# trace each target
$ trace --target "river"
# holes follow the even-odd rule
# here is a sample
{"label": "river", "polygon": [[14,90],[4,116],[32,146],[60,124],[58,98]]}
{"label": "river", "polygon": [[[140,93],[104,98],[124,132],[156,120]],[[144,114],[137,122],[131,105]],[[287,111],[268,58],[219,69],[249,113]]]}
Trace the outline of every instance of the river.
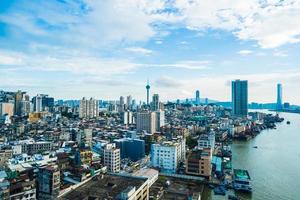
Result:
{"label": "river", "polygon": [[[252,181],[253,190],[252,195],[237,194],[242,200],[300,200],[300,115],[291,113],[280,113],[280,116],[285,118],[284,122],[277,124],[277,129],[264,130],[256,138],[243,142],[234,142],[232,145],[232,151],[233,155],[232,160],[233,168],[239,168],[246,169],[249,171]],[[227,197],[213,195],[213,191],[211,191],[210,200],[220,200],[227,199]],[[290,126],[285,122],[290,121]],[[256,146],[259,148],[252,148]]]}

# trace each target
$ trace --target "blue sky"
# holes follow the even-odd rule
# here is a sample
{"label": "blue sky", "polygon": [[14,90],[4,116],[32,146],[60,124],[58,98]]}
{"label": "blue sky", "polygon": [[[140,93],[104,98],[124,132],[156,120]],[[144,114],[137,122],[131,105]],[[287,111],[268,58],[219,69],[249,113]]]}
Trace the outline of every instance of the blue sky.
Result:
{"label": "blue sky", "polygon": [[48,93],[56,98],[71,99],[78,99],[84,96],[105,99],[116,99],[121,95],[132,95],[135,99],[145,100],[145,82],[149,78],[151,85],[151,93],[159,93],[162,100],[194,97],[195,90],[200,89],[201,96],[225,101],[230,99],[230,81],[236,79],[249,79],[249,101],[274,102],[276,98],[276,83],[283,83],[284,100],[296,104],[300,104],[300,69],[299,65],[300,37],[300,2],[295,0],[280,1],[272,0],[222,0],[215,2],[208,0],[114,0],[107,1],[79,0],[42,1],[34,0],[0,0],[0,89],[9,90],[23,89],[33,95],[40,93]]}

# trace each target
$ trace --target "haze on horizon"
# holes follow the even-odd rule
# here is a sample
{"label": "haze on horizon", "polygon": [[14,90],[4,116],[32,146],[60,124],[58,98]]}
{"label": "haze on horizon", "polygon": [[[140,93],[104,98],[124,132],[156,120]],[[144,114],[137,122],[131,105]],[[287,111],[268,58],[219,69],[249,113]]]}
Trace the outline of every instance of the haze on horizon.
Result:
{"label": "haze on horizon", "polygon": [[162,101],[189,98],[194,98],[196,89],[201,91],[201,98],[207,98],[223,101],[229,101],[231,97],[230,80],[241,79],[249,81],[249,102],[276,102],[276,83],[283,83],[283,101],[300,105],[300,69],[299,65],[300,37],[300,1],[294,0],[242,0],[223,0],[216,2],[209,0],[173,0],[112,0],[108,1],[78,0],[37,1],[15,0],[0,0],[0,89],[15,91],[19,89],[27,91],[32,95],[39,93],[46,93],[58,99],[79,99],[84,96],[105,99],[117,99],[121,96],[131,95],[137,99],[145,100],[145,85],[149,77],[151,88],[151,94],[158,93]]}

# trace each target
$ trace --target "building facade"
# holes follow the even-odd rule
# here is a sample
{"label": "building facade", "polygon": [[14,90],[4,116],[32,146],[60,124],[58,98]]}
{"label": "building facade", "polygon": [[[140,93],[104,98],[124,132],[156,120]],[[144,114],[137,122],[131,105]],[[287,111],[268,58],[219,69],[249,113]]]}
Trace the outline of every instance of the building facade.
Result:
{"label": "building facade", "polygon": [[234,80],[236,81],[232,81],[232,114],[235,116],[242,117],[246,117],[248,114],[248,81],[244,80]]}
{"label": "building facade", "polygon": [[57,166],[46,166],[48,167],[39,168],[38,177],[38,189],[37,187],[38,195],[38,199],[49,200],[55,199],[59,194],[60,188],[60,172]]}
{"label": "building facade", "polygon": [[121,155],[121,159],[128,158],[134,162],[139,160],[145,157],[145,140],[126,138],[122,138],[124,139],[119,139],[114,141],[116,144],[117,148],[121,149],[120,150]]}
{"label": "building facade", "polygon": [[98,117],[99,113],[99,104],[98,100],[91,98],[89,100],[85,98],[84,97],[81,101],[80,99],[79,113],[79,117],[82,118],[94,118]]}
{"label": "building facade", "polygon": [[120,149],[116,148],[116,145],[114,144],[107,144],[104,149],[103,153],[103,157],[104,165],[107,166],[108,170],[108,171],[113,172],[119,172],[120,170]]}
{"label": "building facade", "polygon": [[145,131],[152,134],[155,133],[156,129],[156,116],[155,112],[146,111],[142,111],[137,113],[137,117],[136,121],[137,129],[138,132]]}
{"label": "building facade", "polygon": [[282,93],[282,84],[277,84],[277,101],[276,108],[277,110],[281,110],[283,108]]}

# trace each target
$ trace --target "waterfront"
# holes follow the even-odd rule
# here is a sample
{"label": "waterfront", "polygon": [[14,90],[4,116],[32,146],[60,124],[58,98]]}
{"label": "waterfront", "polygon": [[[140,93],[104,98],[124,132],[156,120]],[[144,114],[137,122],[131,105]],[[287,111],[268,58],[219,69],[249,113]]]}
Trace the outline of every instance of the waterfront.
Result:
{"label": "waterfront", "polygon": [[[300,114],[284,113],[280,113],[280,116],[285,118],[285,122],[277,124],[277,129],[273,129],[265,130],[255,138],[244,142],[234,142],[232,146],[233,158],[233,167],[238,168],[247,169],[250,173],[252,180],[253,191],[252,195],[238,194],[241,199],[250,200],[250,199],[257,200],[296,200],[300,199],[300,192],[299,188],[300,182]],[[215,196],[213,195],[208,199],[215,200],[227,199],[227,197],[221,196]],[[289,125],[285,124],[288,120],[292,123]],[[252,148],[256,146],[259,148]]]}

